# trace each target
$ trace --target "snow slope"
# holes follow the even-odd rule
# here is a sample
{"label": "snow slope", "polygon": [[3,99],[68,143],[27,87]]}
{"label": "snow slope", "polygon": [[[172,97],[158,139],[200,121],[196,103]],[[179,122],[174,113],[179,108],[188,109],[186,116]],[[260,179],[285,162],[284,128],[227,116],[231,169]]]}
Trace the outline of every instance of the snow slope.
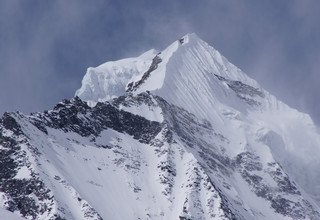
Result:
{"label": "snow slope", "polygon": [[320,219],[319,168],[320,136],[310,117],[291,108],[263,89],[259,84],[233,65],[217,51],[193,34],[188,34],[159,53],[151,50],[138,57],[106,63],[96,68],[89,68],[76,95],[80,97],[62,101],[49,111],[27,115],[19,113],[6,113],[0,120],[0,207],[28,219],[247,219]]}
{"label": "snow slope", "polygon": [[[320,173],[316,171],[320,166],[320,136],[310,116],[291,108],[266,91],[254,80],[250,78],[238,68],[232,64],[216,50],[201,39],[195,34],[188,34],[170,45],[156,56],[161,61],[154,70],[145,77],[140,75],[126,84],[138,84],[133,88],[127,88],[127,92],[138,94],[145,91],[149,91],[180,107],[194,114],[200,118],[208,120],[225,133],[230,133],[230,139],[234,141],[234,146],[229,151],[231,156],[242,150],[238,143],[241,136],[243,145],[248,142],[247,138],[255,137],[255,141],[265,146],[266,150],[261,150],[262,158],[267,150],[281,163],[292,176],[311,196],[320,201],[319,185],[320,181]],[[240,122],[230,121],[230,117],[241,118]],[[242,135],[238,135],[239,131],[243,131]],[[122,95],[126,90],[122,89]],[[90,101],[97,101],[95,98]]]}

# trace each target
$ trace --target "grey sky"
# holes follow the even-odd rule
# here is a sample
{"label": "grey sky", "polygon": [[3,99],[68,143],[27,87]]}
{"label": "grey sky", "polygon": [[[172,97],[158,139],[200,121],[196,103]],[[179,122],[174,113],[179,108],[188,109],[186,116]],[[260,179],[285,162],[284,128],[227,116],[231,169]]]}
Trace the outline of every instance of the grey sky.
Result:
{"label": "grey sky", "polygon": [[70,98],[79,86],[87,67],[96,66],[106,61],[137,55],[151,48],[161,49],[188,32],[194,32],[217,49],[232,62],[258,81],[266,89],[291,106],[311,114],[315,121],[320,125],[320,105],[318,95],[320,95],[320,75],[319,71],[320,61],[320,0],[271,0],[267,1],[239,0],[202,0],[198,1],[184,0],[152,1],[148,0],[108,1],[97,0],[93,1],[77,0],[34,1],[0,0],[0,113],[19,110],[26,112],[49,109],[57,102],[64,98]]}

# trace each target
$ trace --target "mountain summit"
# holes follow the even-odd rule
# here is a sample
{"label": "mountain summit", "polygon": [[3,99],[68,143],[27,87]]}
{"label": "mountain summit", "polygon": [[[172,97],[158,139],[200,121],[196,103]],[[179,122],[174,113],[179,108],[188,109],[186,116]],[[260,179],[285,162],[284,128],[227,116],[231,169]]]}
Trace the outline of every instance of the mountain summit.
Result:
{"label": "mountain summit", "polygon": [[137,57],[104,63],[97,67],[88,69],[82,81],[82,85],[73,99],[60,102],[52,110],[28,115],[17,113],[6,113],[0,120],[0,190],[0,213],[10,214],[5,209],[27,219],[246,219],[320,219],[319,167],[320,143],[320,134],[309,116],[291,108],[277,99],[195,34],[189,34],[174,42],[161,52],[152,49]]}

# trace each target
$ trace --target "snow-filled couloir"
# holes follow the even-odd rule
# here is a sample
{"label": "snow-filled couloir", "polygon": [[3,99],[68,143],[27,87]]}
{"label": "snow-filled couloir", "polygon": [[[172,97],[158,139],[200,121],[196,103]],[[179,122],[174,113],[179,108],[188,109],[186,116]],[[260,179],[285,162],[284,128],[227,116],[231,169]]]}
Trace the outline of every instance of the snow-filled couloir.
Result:
{"label": "snow-filled couloir", "polygon": [[152,49],[138,57],[109,62],[95,68],[89,68],[75,97],[57,104],[52,110],[28,115],[17,113],[7,113],[0,119],[0,164],[3,168],[0,172],[0,207],[28,219],[247,219],[320,219],[320,176],[318,159],[320,155],[320,136],[316,127],[308,115],[291,108],[277,99],[225,58],[216,50],[194,34],[188,34],[173,43],[160,53]]}

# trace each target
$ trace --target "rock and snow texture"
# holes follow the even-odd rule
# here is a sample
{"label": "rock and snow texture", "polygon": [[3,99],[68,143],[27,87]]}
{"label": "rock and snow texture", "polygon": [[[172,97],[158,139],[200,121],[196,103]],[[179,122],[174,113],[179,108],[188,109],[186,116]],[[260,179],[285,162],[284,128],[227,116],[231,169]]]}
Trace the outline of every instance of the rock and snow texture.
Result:
{"label": "rock and snow texture", "polygon": [[6,218],[49,219],[246,219],[320,219],[320,176],[318,159],[320,155],[320,136],[310,117],[289,107],[275,98],[213,48],[193,34],[188,34],[161,52],[151,50],[138,57],[107,63],[95,68],[89,68],[76,95],[72,100],[64,100],[49,111],[27,115],[16,113],[6,113],[0,120],[0,219]]}

